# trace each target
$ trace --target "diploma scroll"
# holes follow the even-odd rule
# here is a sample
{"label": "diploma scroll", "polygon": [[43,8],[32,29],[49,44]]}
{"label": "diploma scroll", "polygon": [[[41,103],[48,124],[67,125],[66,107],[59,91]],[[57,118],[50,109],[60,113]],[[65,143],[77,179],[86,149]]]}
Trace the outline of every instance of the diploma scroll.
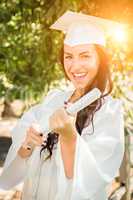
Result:
{"label": "diploma scroll", "polygon": [[[99,89],[98,88],[94,88],[78,100],[72,104],[67,107],[66,110],[68,114],[73,115],[75,114],[86,107],[99,98],[100,98],[101,93]],[[50,130],[48,126],[49,126],[49,125],[46,127],[47,126],[43,127],[43,125],[45,120],[42,118],[40,122],[39,122],[41,130],[41,132],[47,134],[53,130]]]}
{"label": "diploma scroll", "polygon": [[66,111],[71,115],[72,115],[78,112],[86,107],[99,98],[101,94],[100,90],[97,88],[95,88],[89,92],[82,97],[74,103],[67,107]]}

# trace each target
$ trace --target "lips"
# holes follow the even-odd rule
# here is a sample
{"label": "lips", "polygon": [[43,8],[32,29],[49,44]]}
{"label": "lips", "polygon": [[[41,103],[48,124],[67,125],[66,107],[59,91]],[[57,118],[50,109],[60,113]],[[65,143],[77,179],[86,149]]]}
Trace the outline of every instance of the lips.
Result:
{"label": "lips", "polygon": [[79,80],[83,79],[83,77],[84,79],[87,74],[88,73],[73,73],[73,75],[74,79]]}

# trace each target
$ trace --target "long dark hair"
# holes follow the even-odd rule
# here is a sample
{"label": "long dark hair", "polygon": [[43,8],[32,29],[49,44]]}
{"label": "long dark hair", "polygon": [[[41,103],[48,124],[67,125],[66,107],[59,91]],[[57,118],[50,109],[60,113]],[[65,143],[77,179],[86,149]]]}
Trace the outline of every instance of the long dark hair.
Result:
{"label": "long dark hair", "polygon": [[[101,91],[101,95],[99,99],[98,99],[88,106],[82,110],[77,113],[76,123],[75,125],[78,132],[81,136],[83,128],[87,127],[91,122],[92,128],[92,132],[87,134],[92,134],[94,133],[94,129],[93,120],[95,112],[99,110],[101,107],[104,101],[104,97],[110,94],[112,90],[113,86],[113,84],[111,78],[109,61],[109,57],[107,53],[107,51],[103,46],[95,44],[95,46],[100,62],[100,63],[97,75],[96,76],[89,88],[89,91],[94,88],[96,87]],[[43,150],[47,150],[49,153],[47,159],[51,157],[52,155],[53,148],[55,147],[58,141],[58,133],[52,132],[50,132],[47,137],[47,139],[41,150],[41,153]],[[64,50],[62,47],[60,59],[62,68],[63,72],[64,71],[65,76],[69,81],[69,78],[68,78],[64,68]],[[86,93],[88,92],[87,90]]]}

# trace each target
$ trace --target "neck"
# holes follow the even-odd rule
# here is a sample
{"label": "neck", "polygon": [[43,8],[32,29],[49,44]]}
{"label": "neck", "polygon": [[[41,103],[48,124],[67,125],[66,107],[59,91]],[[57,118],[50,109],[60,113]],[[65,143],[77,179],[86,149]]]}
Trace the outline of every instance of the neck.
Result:
{"label": "neck", "polygon": [[73,103],[79,99],[85,94],[85,90],[78,90],[76,89],[68,101],[68,102]]}
{"label": "neck", "polygon": [[78,89],[80,90],[76,89],[75,92],[75,96],[79,97],[79,98],[85,94],[85,90],[83,89]]}

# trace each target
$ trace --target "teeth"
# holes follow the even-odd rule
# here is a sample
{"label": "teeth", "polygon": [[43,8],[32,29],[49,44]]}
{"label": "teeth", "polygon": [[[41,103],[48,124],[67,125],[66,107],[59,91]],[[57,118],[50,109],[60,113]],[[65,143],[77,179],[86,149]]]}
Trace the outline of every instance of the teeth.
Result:
{"label": "teeth", "polygon": [[74,76],[79,77],[83,76],[87,73],[77,73],[79,74],[74,74]]}

